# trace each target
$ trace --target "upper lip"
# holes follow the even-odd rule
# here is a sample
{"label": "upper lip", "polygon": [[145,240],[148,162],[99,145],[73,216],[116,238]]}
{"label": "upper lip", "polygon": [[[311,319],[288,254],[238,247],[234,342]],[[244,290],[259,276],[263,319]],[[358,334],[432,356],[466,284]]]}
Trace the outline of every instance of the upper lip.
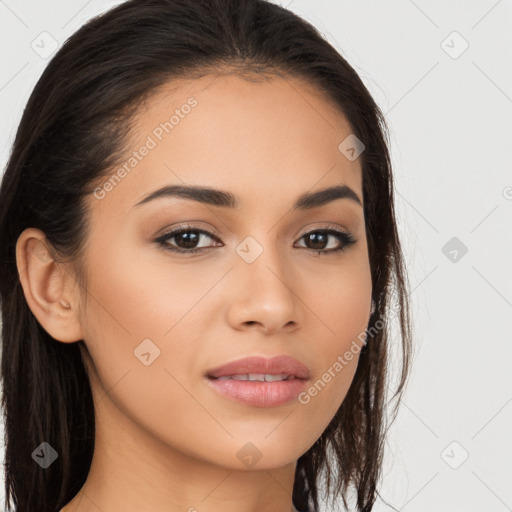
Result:
{"label": "upper lip", "polygon": [[208,377],[216,378],[224,376],[252,374],[271,374],[273,375],[284,374],[302,379],[309,379],[309,371],[308,367],[298,360],[288,355],[279,355],[269,358],[258,356],[251,356],[235,360],[206,372]]}

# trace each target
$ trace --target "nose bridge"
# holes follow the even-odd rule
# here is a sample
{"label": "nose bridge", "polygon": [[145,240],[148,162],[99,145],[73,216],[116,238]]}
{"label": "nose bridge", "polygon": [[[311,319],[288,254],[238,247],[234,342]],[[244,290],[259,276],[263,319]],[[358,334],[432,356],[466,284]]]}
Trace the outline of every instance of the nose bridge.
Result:
{"label": "nose bridge", "polygon": [[290,267],[286,265],[285,256],[282,252],[282,249],[272,236],[267,234],[259,234],[248,236],[237,245],[235,250],[238,256],[243,262],[237,262],[241,268],[250,275],[254,274],[253,284],[257,284],[270,280],[275,281],[274,287],[284,287],[287,280],[287,275]]}
{"label": "nose bridge", "polygon": [[235,249],[237,254],[236,273],[241,284],[239,291],[237,311],[242,314],[243,318],[239,317],[237,321],[248,322],[258,322],[272,329],[282,327],[292,321],[297,321],[297,298],[291,284],[291,266],[285,262],[285,257],[279,244],[272,235],[257,234],[248,236],[237,245]]}

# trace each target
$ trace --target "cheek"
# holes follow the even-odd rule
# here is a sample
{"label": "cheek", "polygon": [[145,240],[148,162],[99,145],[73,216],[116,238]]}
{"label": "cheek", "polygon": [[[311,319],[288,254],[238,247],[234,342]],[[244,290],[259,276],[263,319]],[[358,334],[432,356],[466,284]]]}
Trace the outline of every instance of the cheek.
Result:
{"label": "cheek", "polygon": [[218,279],[217,272],[200,272],[197,265],[181,264],[176,260],[167,259],[163,249],[133,244],[127,252],[116,250],[117,245],[110,241],[111,252],[91,253],[88,263],[90,269],[94,269],[88,284],[88,314],[89,327],[96,330],[95,334],[90,332],[90,340],[108,337],[111,344],[117,340],[125,340],[132,349],[146,337],[165,344],[172,335],[175,328],[186,318],[194,317],[194,309],[208,290]]}
{"label": "cheek", "polygon": [[[197,343],[192,342],[203,330],[205,325],[211,326],[212,322],[204,315],[214,316],[212,298],[215,293],[205,299],[205,295],[218,281],[223,272],[213,272],[205,266],[200,272],[197,265],[181,265],[168,261],[158,250],[136,249],[125,252],[113,250],[117,246],[111,242],[110,251],[93,252],[89,254],[88,266],[95,271],[90,273],[87,295],[87,316],[84,323],[84,339],[101,381],[101,386],[107,390],[118,384],[128,409],[144,411],[145,417],[150,418],[153,411],[172,410],[182,406],[189,410],[194,409],[194,404],[177,382],[184,383],[197,368]],[[139,403],[139,398],[144,397],[144,401]],[[166,397],[162,404],[162,394]],[[158,415],[153,419],[158,423]]]}
{"label": "cheek", "polygon": [[317,430],[311,433],[320,435],[341,405],[352,382],[358,365],[360,351],[364,341],[370,313],[372,287],[369,268],[362,264],[344,268],[340,267],[338,272],[332,272],[329,279],[318,280],[322,285],[322,289],[315,287],[308,280],[304,285],[309,291],[307,305],[316,315],[312,315],[314,324],[309,331],[314,338],[309,351],[312,361],[315,361],[315,373],[304,393],[299,397],[299,401],[308,413],[322,420],[311,427]]}
{"label": "cheek", "polygon": [[367,328],[370,313],[372,289],[371,276],[368,260],[362,255],[356,254],[356,257],[347,258],[347,262],[336,267],[329,268],[325,273],[308,273],[302,282],[300,294],[307,308],[314,314],[310,315],[310,321],[314,323],[307,332],[312,332],[317,340],[321,340],[322,349],[317,351],[316,357],[321,359],[324,367],[333,363],[333,357],[347,350],[353,340],[358,338]]}
{"label": "cheek", "polygon": [[[89,280],[87,316],[84,338],[95,368],[90,372],[92,385],[98,394],[98,416],[117,418],[116,423],[128,429],[124,434],[138,436],[144,431],[197,457],[204,451],[212,448],[191,437],[191,428],[198,429],[205,443],[210,439],[212,430],[218,427],[196,398],[197,393],[189,371],[195,362],[190,334],[197,331],[194,306],[218,278],[210,274],[210,281],[191,286],[197,279],[192,279],[192,265],[184,272],[166,272],[167,266],[152,264],[135,255],[120,257],[103,253],[101,258],[90,259],[89,264],[94,271]],[[110,407],[108,402],[113,402],[116,407]]]}

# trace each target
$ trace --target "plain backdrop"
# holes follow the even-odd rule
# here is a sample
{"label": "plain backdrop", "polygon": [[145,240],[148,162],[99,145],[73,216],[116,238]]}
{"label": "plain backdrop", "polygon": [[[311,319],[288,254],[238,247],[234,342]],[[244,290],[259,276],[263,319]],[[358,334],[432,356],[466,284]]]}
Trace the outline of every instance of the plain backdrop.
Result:
{"label": "plain backdrop", "polygon": [[[381,491],[383,498],[404,512],[497,512],[512,510],[512,442],[512,380],[510,376],[512,341],[509,324],[512,317],[512,67],[512,2],[508,0],[455,1],[385,0],[284,0],[281,4],[312,22],[356,69],[385,114],[391,131],[391,148],[395,175],[397,215],[409,274],[416,352],[409,385],[388,441]],[[62,43],[86,21],[120,2],[103,0],[0,0],[0,166],[3,172],[22,111],[32,89],[51,57],[40,53]],[[392,510],[380,501],[374,510],[380,512]]]}

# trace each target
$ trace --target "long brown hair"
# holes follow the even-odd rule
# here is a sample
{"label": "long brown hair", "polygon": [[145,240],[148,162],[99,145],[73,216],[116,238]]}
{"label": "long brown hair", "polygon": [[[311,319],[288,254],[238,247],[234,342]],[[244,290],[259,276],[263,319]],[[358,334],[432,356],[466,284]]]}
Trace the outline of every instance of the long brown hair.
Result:
{"label": "long brown hair", "polygon": [[[18,512],[55,512],[71,500],[84,484],[92,458],[95,432],[93,398],[80,350],[83,340],[71,344],[57,343],[39,324],[25,301],[16,266],[15,247],[19,235],[27,227],[41,228],[60,259],[79,262],[89,230],[85,200],[97,180],[108,173],[121,156],[137,106],[157,88],[178,78],[192,78],[215,73],[270,74],[302,78],[319,89],[348,118],[352,131],[366,146],[361,158],[366,229],[376,311],[370,318],[368,342],[361,350],[357,370],[343,403],[319,439],[298,460],[292,500],[299,509],[318,508],[320,474],[326,470],[328,495],[342,498],[346,508],[350,487],[356,490],[357,511],[370,512],[378,494],[385,435],[395,416],[408,376],[412,349],[406,274],[395,218],[393,184],[385,118],[356,72],[311,24],[284,8],[265,0],[130,0],[89,21],[70,37],[50,62],[34,88],[20,122],[0,190],[0,292],[3,322],[1,372],[5,421],[5,473],[6,509],[13,503]],[[399,379],[392,399],[397,399],[387,422],[388,390],[390,383],[390,318],[393,307],[397,311],[401,343]],[[45,440],[57,451],[59,459],[45,470],[33,460],[32,453]],[[393,293],[397,303],[390,304]]]}

